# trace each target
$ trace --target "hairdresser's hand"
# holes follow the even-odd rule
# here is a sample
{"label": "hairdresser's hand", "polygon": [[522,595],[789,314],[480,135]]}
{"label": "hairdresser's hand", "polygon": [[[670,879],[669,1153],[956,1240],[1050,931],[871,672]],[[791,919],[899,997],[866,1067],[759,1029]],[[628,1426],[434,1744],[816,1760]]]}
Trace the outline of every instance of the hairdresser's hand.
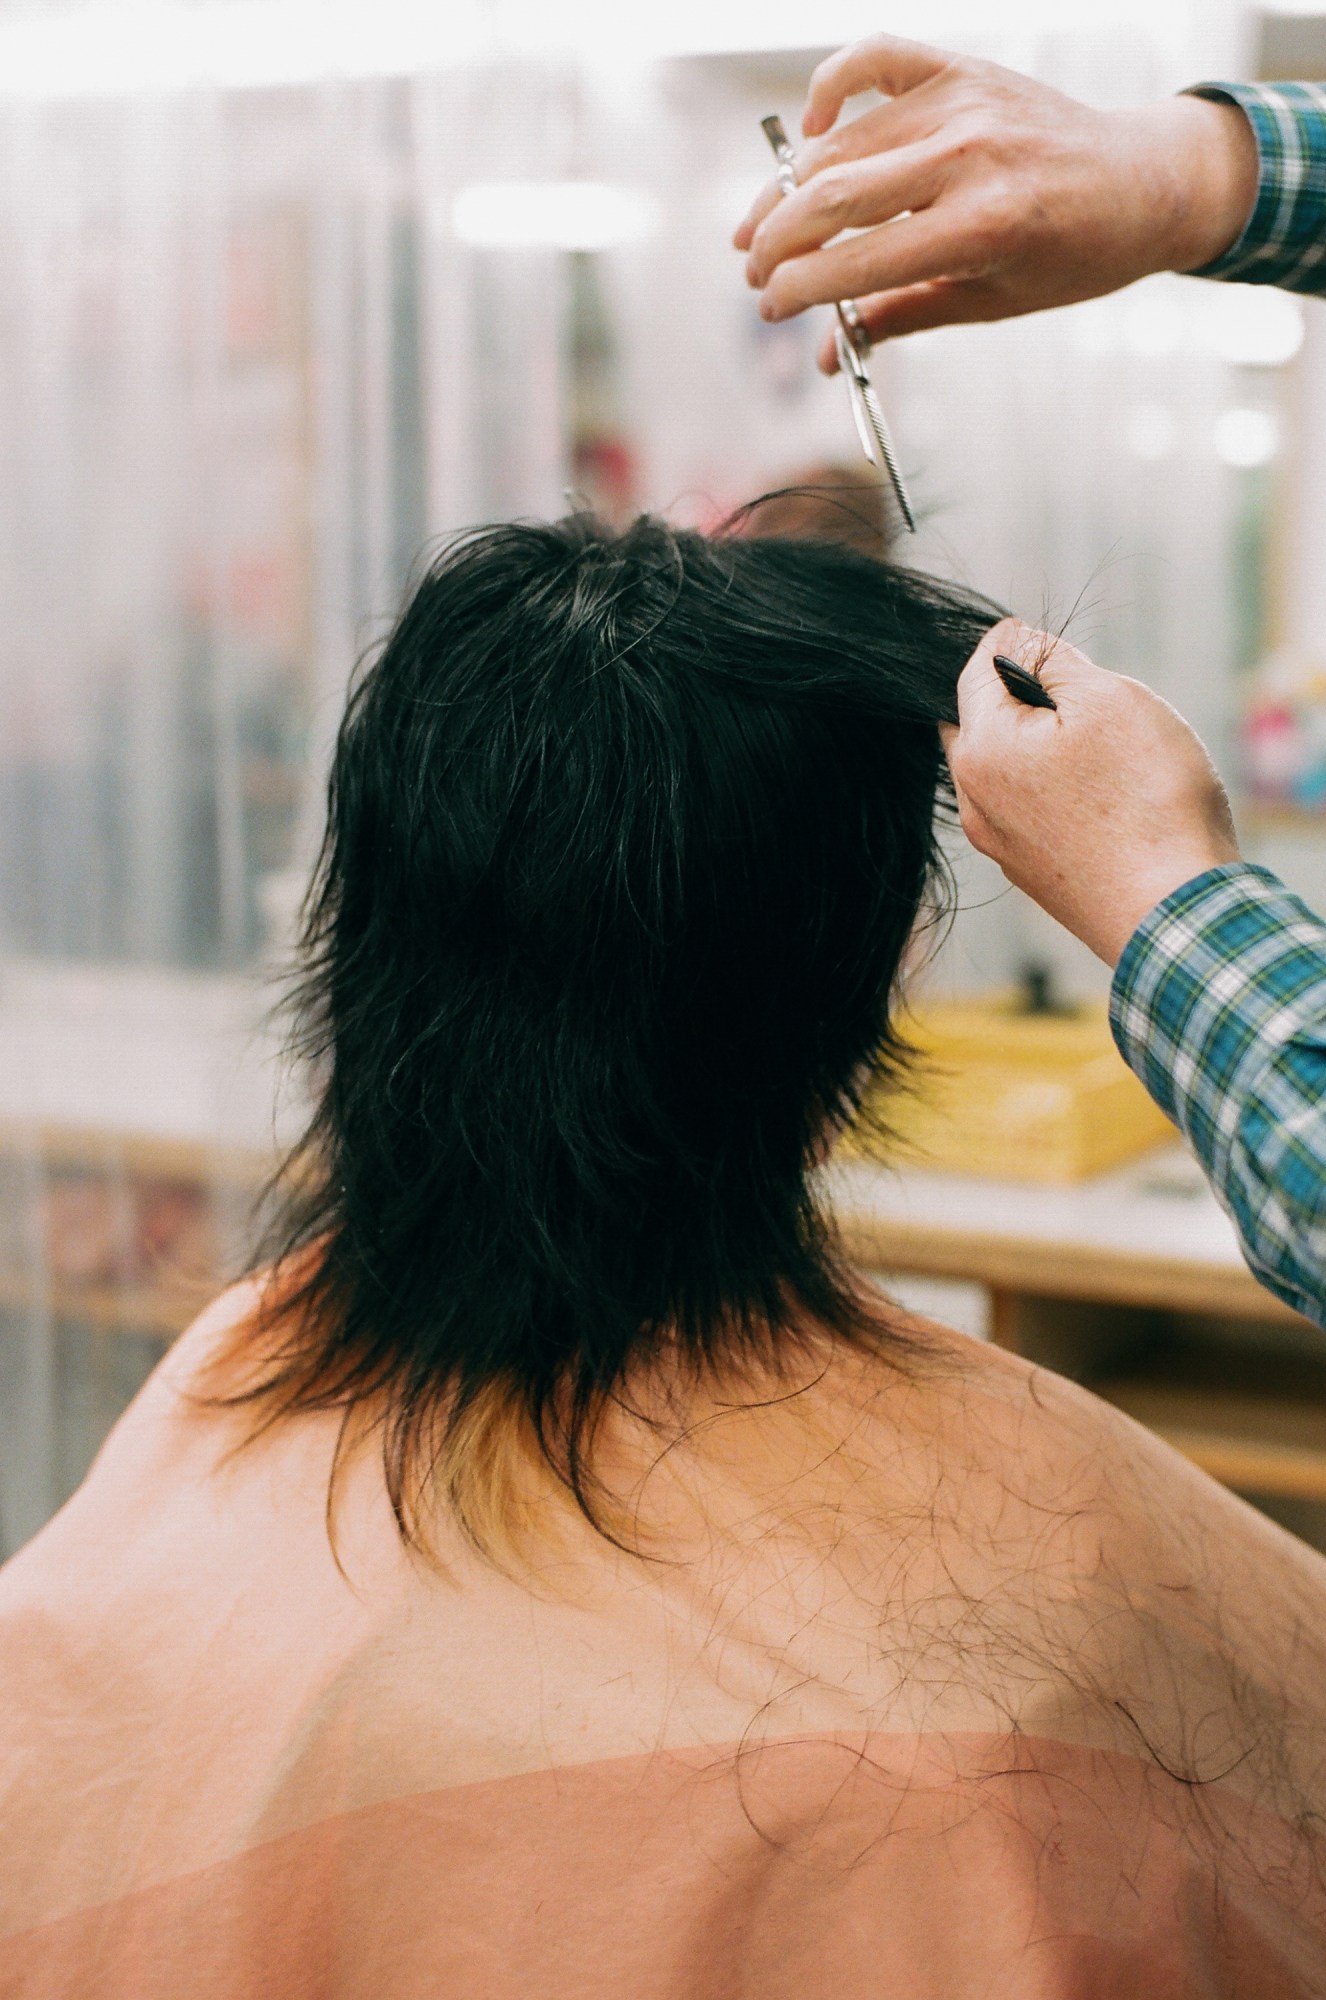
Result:
{"label": "hairdresser's hand", "polygon": [[[1240,858],[1228,800],[1206,750],[1188,724],[1160,697],[1134,680],[1103,670],[1072,647],[1010,619],[992,628],[968,664],[958,684],[959,724],[942,728],[965,831],[974,846],[997,861],[1008,878],[1112,966],[1138,924],[1167,894],[1211,867]],[[991,662],[996,651],[1039,670],[1058,710],[1024,707],[1007,693]]]}
{"label": "hairdresser's hand", "polygon": [[[1249,121],[1237,106],[1180,95],[1127,112],[1094,110],[1012,70],[881,35],[829,57],[814,73],[802,125],[809,143],[798,154],[799,189],[784,199],[768,186],[735,234],[766,317],[779,320],[817,303],[854,298],[873,337],[892,336],[949,322],[1000,319],[1105,294],[1159,269],[1192,270],[1218,257],[1236,240],[1253,208],[1258,184],[1257,148]],[[885,102],[834,128],[846,98],[873,87]],[[820,362],[833,368],[832,341],[827,341]]]}

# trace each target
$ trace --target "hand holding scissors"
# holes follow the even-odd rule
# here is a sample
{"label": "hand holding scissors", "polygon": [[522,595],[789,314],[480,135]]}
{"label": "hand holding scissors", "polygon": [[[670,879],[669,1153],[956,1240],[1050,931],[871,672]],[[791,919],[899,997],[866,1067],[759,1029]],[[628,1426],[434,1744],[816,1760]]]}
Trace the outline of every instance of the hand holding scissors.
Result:
{"label": "hand holding scissors", "polygon": [[[853,417],[865,456],[872,465],[884,464],[908,530],[916,532],[915,513],[898,463],[893,442],[866,363],[871,343],[852,301],[838,301],[834,308],[837,320],[835,336],[840,369],[847,384]],[[783,194],[793,193],[797,185],[795,157],[780,119],[776,115],[762,119],[762,126],[776,159],[776,179]]]}

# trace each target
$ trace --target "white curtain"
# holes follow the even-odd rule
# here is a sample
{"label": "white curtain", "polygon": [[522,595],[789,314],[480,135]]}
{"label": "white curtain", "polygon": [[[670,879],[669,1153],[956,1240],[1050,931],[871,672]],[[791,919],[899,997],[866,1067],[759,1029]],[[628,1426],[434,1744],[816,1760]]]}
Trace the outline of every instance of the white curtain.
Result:
{"label": "white curtain", "polygon": [[539,73],[523,85],[474,75],[233,93],[190,91],[80,103],[0,101],[0,1537],[12,1549],[76,1483],[109,1423],[208,1286],[243,1263],[253,1186],[295,1112],[277,1113],[266,1009],[319,826],[325,760],[353,662],[380,634],[429,535],[468,519],[555,509],[564,480],[553,253],[516,257],[462,252],[448,232],[458,182],[544,146],[554,79]]}

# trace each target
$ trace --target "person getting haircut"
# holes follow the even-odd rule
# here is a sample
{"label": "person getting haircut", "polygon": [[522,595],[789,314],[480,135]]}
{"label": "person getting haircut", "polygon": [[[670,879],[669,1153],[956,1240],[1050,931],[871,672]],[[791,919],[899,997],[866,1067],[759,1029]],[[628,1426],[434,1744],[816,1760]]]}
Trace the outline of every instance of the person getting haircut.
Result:
{"label": "person getting haircut", "polygon": [[951,896],[937,832],[947,791],[938,727],[995,608],[968,592],[827,539],[683,532],[649,516],[616,534],[584,514],[476,529],[444,546],[348,698],[292,1003],[313,1113],[283,1177],[271,1251],[187,1330],[121,1420],[79,1493],[0,1575],[0,1991],[27,2000],[875,2000],[1326,1999],[1326,1563],[1102,1401],[1022,1358],[911,1315],[841,1256],[819,1170],[874,1068],[907,1083],[903,974]]}
{"label": "person getting haircut", "polygon": [[699,536],[645,516],[619,536],[582,513],[552,525],[501,525],[458,539],[427,572],[390,640],[353,690],[335,755],[325,847],[307,913],[298,1021],[320,1088],[270,1289],[271,1362],[251,1397],[266,1411],[381,1405],[388,1486],[403,1527],[425,1519],[436,1479],[471,1531],[501,1518],[498,1436],[528,1439],[591,1511],[595,1418],[664,1352],[691,1373],[768,1361],[811,1328],[865,1341],[900,1365],[920,1347],[840,1269],[814,1193],[814,1168],[872,1068],[905,1061],[890,1009],[907,944],[946,884],[934,823],[944,767],[935,724],[956,715],[955,681],[997,609],[967,592],[824,541]]}

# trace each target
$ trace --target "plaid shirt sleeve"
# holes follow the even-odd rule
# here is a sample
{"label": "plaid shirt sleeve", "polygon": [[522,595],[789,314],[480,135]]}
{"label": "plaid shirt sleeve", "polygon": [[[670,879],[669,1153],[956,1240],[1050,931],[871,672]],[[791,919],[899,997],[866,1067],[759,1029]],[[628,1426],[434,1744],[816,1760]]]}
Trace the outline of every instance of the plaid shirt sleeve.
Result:
{"label": "plaid shirt sleeve", "polygon": [[1326,925],[1267,870],[1245,862],[1212,869],[1174,892],[1147,916],[1124,950],[1111,987],[1111,1022],[1120,1051],[1147,1089],[1188,1138],[1234,1222],[1248,1263],[1261,1282],[1298,1311],[1326,1327]]}
{"label": "plaid shirt sleeve", "polygon": [[1185,93],[1238,104],[1248,117],[1256,137],[1259,159],[1259,187],[1253,212],[1239,238],[1223,256],[1192,275],[1250,283],[1268,284],[1306,294],[1326,294],[1326,83],[1279,82],[1266,84],[1204,83]]}

